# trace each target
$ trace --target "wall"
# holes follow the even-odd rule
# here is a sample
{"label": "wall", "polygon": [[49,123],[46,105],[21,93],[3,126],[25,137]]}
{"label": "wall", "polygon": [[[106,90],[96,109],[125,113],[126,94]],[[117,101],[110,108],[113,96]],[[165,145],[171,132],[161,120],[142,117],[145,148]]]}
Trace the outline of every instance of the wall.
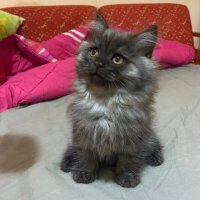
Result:
{"label": "wall", "polygon": [[79,5],[83,4],[92,5],[96,5],[96,0],[0,0],[0,7],[16,6],[33,5],[64,5],[68,4]]}
{"label": "wall", "polygon": [[158,3],[163,3],[161,2],[170,3],[178,3],[185,4],[189,9],[192,22],[193,30],[194,31],[200,32],[200,20],[199,22],[200,16],[200,0],[164,0],[166,1],[158,0],[72,0],[74,1],[68,0],[20,0],[1,0],[0,3],[0,7],[16,6],[33,5],[64,5],[69,4],[80,5],[82,4],[93,5],[97,7],[107,4],[122,3],[153,3],[151,2]]}

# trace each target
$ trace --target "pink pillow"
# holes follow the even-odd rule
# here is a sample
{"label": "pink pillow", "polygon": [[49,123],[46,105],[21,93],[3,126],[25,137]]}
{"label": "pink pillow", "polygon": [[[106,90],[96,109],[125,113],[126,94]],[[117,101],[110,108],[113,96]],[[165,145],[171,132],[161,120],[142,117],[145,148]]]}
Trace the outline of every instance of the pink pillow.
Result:
{"label": "pink pillow", "polygon": [[[171,68],[176,67],[187,64],[191,63],[194,60],[195,56],[195,51],[193,47],[186,44],[181,43],[177,41],[173,41],[161,39],[158,39],[157,45],[156,46],[153,52],[153,56],[155,60],[159,62],[160,66],[160,68],[164,69],[165,68]],[[138,31],[134,30],[129,30],[123,27],[112,26],[112,24],[110,27],[122,32],[130,32],[134,34],[138,33]]]}
{"label": "pink pillow", "polygon": [[186,44],[181,43],[176,41],[172,41],[160,39],[157,44],[154,50],[153,55],[155,59],[156,60],[161,63],[161,68],[170,68],[179,66],[191,63],[194,60],[195,56],[195,52],[193,47]]}

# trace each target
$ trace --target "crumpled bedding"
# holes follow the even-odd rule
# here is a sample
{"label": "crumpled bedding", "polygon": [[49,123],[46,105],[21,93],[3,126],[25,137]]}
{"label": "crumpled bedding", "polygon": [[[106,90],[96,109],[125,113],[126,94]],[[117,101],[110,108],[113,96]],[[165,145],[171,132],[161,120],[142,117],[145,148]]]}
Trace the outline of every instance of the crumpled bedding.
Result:
{"label": "crumpled bedding", "polygon": [[68,32],[60,34],[49,40],[41,43],[34,42],[19,35],[15,34],[7,38],[0,43],[0,67],[3,67],[7,76],[7,80],[4,84],[0,86],[0,113],[10,108],[22,105],[26,105],[56,98],[66,95],[72,92],[72,85],[75,78],[75,72],[76,62],[75,55],[78,48],[85,36],[87,31],[84,27],[79,27],[75,30],[71,30]]}
{"label": "crumpled bedding", "polygon": [[[39,43],[35,42],[16,34],[12,35],[1,42],[0,43],[0,68],[5,70],[5,73],[7,77],[7,81],[2,85],[0,85],[0,113],[10,108],[22,105],[26,105],[35,103],[60,97],[71,93],[73,80],[75,79],[76,60],[75,55],[80,44],[85,38],[89,34],[89,30],[87,26],[81,26],[64,33],[58,35],[47,41]],[[195,55],[193,47],[174,41],[170,41],[159,39],[152,56],[160,63],[161,68],[165,68],[179,66],[183,64],[191,63]]]}
{"label": "crumpled bedding", "polygon": [[193,65],[178,68],[159,71],[159,90],[156,96],[156,102],[155,106],[156,110],[156,129],[164,147],[164,154],[165,160],[164,164],[158,167],[147,167],[142,175],[142,181],[140,185],[132,189],[125,189],[115,184],[112,179],[112,172],[108,169],[104,169],[100,174],[98,180],[91,184],[87,185],[74,183],[70,174],[62,172],[59,168],[59,163],[70,139],[71,126],[70,117],[66,114],[66,110],[72,98],[71,94],[56,100],[36,104],[26,107],[11,109],[6,112],[0,114],[0,199],[5,200],[64,200],[68,199],[73,200],[131,200],[135,199],[140,200],[199,200],[200,194],[199,188],[200,184],[200,107],[200,67]]}

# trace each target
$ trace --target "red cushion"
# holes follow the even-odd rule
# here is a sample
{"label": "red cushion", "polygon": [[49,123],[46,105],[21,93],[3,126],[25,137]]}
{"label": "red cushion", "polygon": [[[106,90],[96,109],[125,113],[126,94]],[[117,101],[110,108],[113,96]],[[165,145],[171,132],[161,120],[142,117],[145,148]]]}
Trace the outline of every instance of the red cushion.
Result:
{"label": "red cushion", "polygon": [[35,41],[42,41],[47,40],[60,33],[66,32],[71,29],[86,23],[95,17],[97,10],[94,6],[66,6],[39,6],[17,7],[5,8],[1,10],[3,10],[25,18],[26,20],[20,28],[18,34],[25,36],[25,37]]}
{"label": "red cushion", "polygon": [[159,28],[159,37],[169,40],[174,40],[186,44],[193,46],[193,37],[190,17],[188,9],[186,6],[178,4],[122,4],[116,5],[110,5],[104,6],[100,8],[100,12],[104,15],[109,23],[115,26],[125,27],[130,30],[138,30],[140,31],[152,24],[157,24]]}

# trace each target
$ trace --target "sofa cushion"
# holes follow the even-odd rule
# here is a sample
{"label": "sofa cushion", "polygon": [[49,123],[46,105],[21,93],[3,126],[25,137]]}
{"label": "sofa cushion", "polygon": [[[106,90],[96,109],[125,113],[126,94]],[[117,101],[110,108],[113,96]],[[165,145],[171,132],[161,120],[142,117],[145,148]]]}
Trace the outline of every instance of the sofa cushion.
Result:
{"label": "sofa cushion", "polygon": [[183,5],[177,4],[120,4],[116,5],[110,5],[104,6],[100,8],[100,12],[104,15],[108,22],[109,23],[115,25],[113,26],[118,26],[125,27],[130,30],[143,30],[151,24],[157,24],[159,28],[159,37],[164,39],[177,41],[186,44],[193,46],[194,45],[193,40],[192,28],[191,23],[189,12],[187,7]]}
{"label": "sofa cushion", "polygon": [[60,33],[67,32],[67,31],[87,22],[95,17],[97,10],[94,6],[71,6],[65,5],[67,6],[37,6],[17,7],[5,8],[1,10],[3,10],[23,17],[28,20],[26,20],[21,27],[18,32],[18,34],[25,36],[25,37],[35,41],[42,41],[47,40]]}

